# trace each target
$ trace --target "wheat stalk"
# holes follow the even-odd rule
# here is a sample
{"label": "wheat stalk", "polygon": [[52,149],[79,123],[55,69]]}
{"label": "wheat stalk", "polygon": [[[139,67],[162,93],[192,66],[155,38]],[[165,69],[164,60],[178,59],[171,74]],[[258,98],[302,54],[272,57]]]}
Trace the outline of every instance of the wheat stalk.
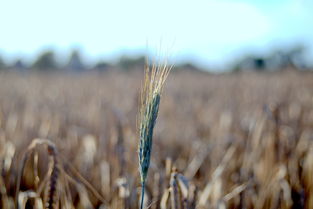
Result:
{"label": "wheat stalk", "polygon": [[144,83],[141,94],[140,118],[139,119],[139,136],[140,140],[139,145],[139,164],[142,190],[141,193],[141,204],[140,208],[143,208],[144,195],[145,183],[148,172],[150,161],[150,157],[152,149],[152,145],[153,131],[157,117],[158,113],[161,94],[166,79],[171,69],[171,67],[166,64],[160,65],[153,64],[151,67],[146,63],[145,70]]}
{"label": "wheat stalk", "polygon": [[58,198],[58,193],[57,189],[59,176],[60,169],[59,168],[59,164],[57,158],[57,151],[55,146],[48,145],[47,149],[51,160],[50,169],[49,167],[50,172],[49,173],[50,175],[49,184],[47,188],[45,202],[45,208],[48,209],[53,209],[57,208]]}

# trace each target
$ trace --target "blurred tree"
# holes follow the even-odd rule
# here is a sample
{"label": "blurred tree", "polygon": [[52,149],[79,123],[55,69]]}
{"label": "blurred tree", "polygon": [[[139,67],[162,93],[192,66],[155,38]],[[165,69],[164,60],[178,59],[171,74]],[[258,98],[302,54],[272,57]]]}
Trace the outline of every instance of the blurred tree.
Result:
{"label": "blurred tree", "polygon": [[270,54],[268,59],[269,61],[269,67],[273,69],[295,69],[293,70],[306,69],[308,65],[308,64],[305,59],[306,53],[307,52],[305,47],[301,45],[297,45],[288,49],[283,50],[281,49],[275,50]]}
{"label": "blurred tree", "polygon": [[1,56],[0,58],[0,70],[2,70],[6,68],[6,65],[3,59],[2,58]]}
{"label": "blurred tree", "polygon": [[20,59],[16,59],[10,67],[11,69],[21,71],[25,71],[27,69],[27,65],[21,60],[23,59],[18,58]]}
{"label": "blurred tree", "polygon": [[97,62],[93,69],[100,71],[106,71],[113,66],[109,63],[104,61],[100,61],[98,62]]}
{"label": "blurred tree", "polygon": [[137,68],[143,69],[144,65],[145,65],[146,59],[144,56],[140,56],[136,58],[131,58],[126,56],[122,56],[117,64],[118,67],[124,70],[136,69]]}
{"label": "blurred tree", "polygon": [[286,54],[288,62],[289,62],[288,64],[292,67],[296,69],[305,69],[307,64],[305,61],[305,56],[307,52],[306,47],[302,45],[298,45],[296,46],[295,46],[289,50],[288,50]]}
{"label": "blurred tree", "polygon": [[233,71],[250,70],[256,70],[260,71],[271,70],[275,70],[294,69],[292,70],[308,69],[309,64],[307,62],[305,58],[306,56],[306,48],[302,45],[296,45],[288,49],[284,48],[285,49],[278,49],[271,52],[262,56],[258,56],[251,54],[244,56],[233,64]]}
{"label": "blurred tree", "polygon": [[233,72],[242,71],[252,70],[263,71],[267,69],[267,59],[262,57],[251,55],[247,55],[237,61],[233,65],[232,69]]}
{"label": "blurred tree", "polygon": [[263,58],[259,57],[255,57],[252,61],[253,62],[253,66],[255,70],[260,71],[266,70],[266,66],[267,60]]}
{"label": "blurred tree", "polygon": [[184,62],[186,63],[182,63],[181,65],[178,65],[178,68],[180,68],[188,70],[192,70],[196,71],[200,69],[192,63],[190,62]]}
{"label": "blurred tree", "polygon": [[47,50],[49,51],[44,51],[44,52],[40,54],[36,61],[33,63],[32,68],[39,70],[53,70],[58,69],[58,67],[57,63],[55,59],[55,56],[53,51]]}
{"label": "blurred tree", "polygon": [[78,71],[80,72],[86,69],[86,68],[81,58],[81,56],[79,50],[74,49],[73,51],[72,49],[72,51],[67,64],[65,67],[66,69],[74,71]]}

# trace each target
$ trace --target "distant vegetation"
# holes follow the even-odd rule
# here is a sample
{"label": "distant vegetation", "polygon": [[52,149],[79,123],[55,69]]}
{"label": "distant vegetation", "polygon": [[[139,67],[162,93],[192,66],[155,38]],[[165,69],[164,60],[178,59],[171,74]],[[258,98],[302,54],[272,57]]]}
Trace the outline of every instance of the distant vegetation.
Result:
{"label": "distant vegetation", "polygon": [[55,56],[53,51],[46,51],[39,55],[39,56],[35,62],[33,63],[32,67],[33,69],[44,70],[50,70],[57,69],[58,67],[58,65],[56,61]]}
{"label": "distant vegetation", "polygon": [[78,50],[74,50],[72,51],[67,64],[65,65],[65,69],[72,70],[80,71],[84,71],[86,68],[86,67],[82,59],[79,51]]}
{"label": "distant vegetation", "polygon": [[[135,69],[143,69],[145,62],[145,56],[141,55],[137,56],[121,55],[117,61],[101,59],[92,64],[87,64],[83,58],[81,51],[77,49],[73,49],[63,64],[57,59],[57,54],[52,50],[48,50],[42,51],[32,63],[28,64],[25,63],[23,58],[20,58],[9,64],[9,62],[0,56],[0,70],[31,71],[56,71],[54,70],[69,72],[81,72],[93,70],[101,72],[114,69],[125,71],[129,71]],[[308,58],[308,54],[306,48],[302,45],[296,45],[289,48],[279,48],[262,54],[248,53],[234,60],[230,66],[228,67],[229,71],[237,72],[242,71],[278,71],[286,69],[303,70],[309,70],[313,69],[313,63]],[[184,62],[180,64],[176,64],[174,70],[205,71],[209,69],[202,69],[197,66],[197,63],[189,62]]]}
{"label": "distant vegetation", "polygon": [[4,67],[5,68],[6,65],[5,64],[2,58],[0,56],[0,69],[1,71]]}
{"label": "distant vegetation", "polygon": [[142,68],[143,65],[144,67],[145,61],[145,57],[143,56],[141,56],[133,58],[126,56],[121,56],[121,57],[117,63],[116,65],[121,69],[126,70],[128,70],[138,68]]}
{"label": "distant vegetation", "polygon": [[233,71],[244,71],[248,70],[263,71],[273,71],[277,70],[290,69],[307,70],[313,67],[307,60],[306,62],[307,51],[304,46],[295,46],[291,48],[284,50],[280,49],[272,51],[267,54],[260,55],[256,55],[252,53],[248,54],[237,60],[236,60],[232,66]]}

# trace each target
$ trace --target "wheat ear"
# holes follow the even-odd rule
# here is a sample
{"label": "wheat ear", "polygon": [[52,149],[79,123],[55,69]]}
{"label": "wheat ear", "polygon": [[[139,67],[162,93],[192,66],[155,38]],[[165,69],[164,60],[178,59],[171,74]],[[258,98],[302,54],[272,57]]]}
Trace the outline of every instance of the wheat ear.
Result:
{"label": "wheat ear", "polygon": [[145,183],[148,172],[150,161],[150,156],[152,149],[152,145],[153,131],[157,117],[158,113],[161,94],[166,79],[171,69],[171,67],[166,64],[160,65],[153,64],[155,65],[150,66],[146,63],[145,69],[144,84],[142,88],[141,97],[141,102],[139,124],[139,136],[140,140],[139,145],[139,164],[142,190],[141,195],[140,208],[143,208],[144,195]]}

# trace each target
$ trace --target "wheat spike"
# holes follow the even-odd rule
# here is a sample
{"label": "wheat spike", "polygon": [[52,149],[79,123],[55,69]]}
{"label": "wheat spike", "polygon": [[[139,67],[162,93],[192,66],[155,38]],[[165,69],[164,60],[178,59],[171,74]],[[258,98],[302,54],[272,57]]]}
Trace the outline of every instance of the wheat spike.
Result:
{"label": "wheat spike", "polygon": [[141,198],[141,208],[143,208],[144,189],[150,163],[150,157],[152,149],[152,145],[153,131],[157,117],[158,113],[161,94],[166,79],[171,69],[166,63],[163,65],[158,65],[154,64],[150,68],[147,63],[145,69],[144,84],[142,89],[141,98],[141,102],[139,124],[139,135],[140,139],[139,146],[139,162],[141,182],[142,187]]}

